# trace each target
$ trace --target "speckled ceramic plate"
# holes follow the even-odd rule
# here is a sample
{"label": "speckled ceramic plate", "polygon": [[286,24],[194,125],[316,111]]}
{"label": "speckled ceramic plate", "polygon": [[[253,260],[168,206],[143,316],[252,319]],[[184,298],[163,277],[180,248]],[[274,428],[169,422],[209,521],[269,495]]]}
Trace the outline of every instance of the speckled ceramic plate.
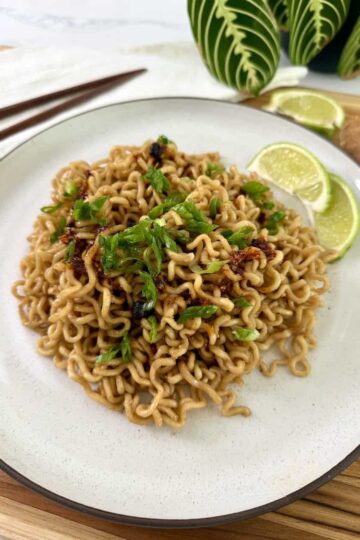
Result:
{"label": "speckled ceramic plate", "polygon": [[255,372],[246,378],[246,386],[239,391],[242,402],[251,407],[253,414],[248,420],[242,417],[222,418],[214,408],[193,412],[183,430],[145,428],[130,424],[124,416],[102,407],[87,397],[80,386],[70,380],[48,360],[35,353],[36,335],[20,324],[16,303],[9,291],[11,284],[18,276],[18,264],[26,249],[26,237],[41,205],[48,201],[51,179],[60,166],[75,159],[95,160],[106,155],[110,147],[116,144],[140,144],[146,139],[164,132],[188,152],[220,151],[226,164],[235,163],[242,168],[263,145],[284,140],[305,145],[319,156],[329,169],[344,177],[355,188],[360,182],[360,168],[344,153],[321,137],[286,120],[243,106],[214,101],[172,98],[132,102],[101,108],[63,122],[41,133],[12,151],[0,164],[0,213],[1,225],[0,248],[0,451],[3,469],[29,486],[67,505],[99,516],[129,523],[158,526],[197,526],[250,517],[290,502],[322,484],[360,455],[360,330],[360,265],[358,241],[344,259],[329,268],[333,288],[326,298],[327,306],[320,314],[317,327],[318,347],[311,355],[312,371],[310,378],[298,379],[281,369],[275,378],[269,379]]}

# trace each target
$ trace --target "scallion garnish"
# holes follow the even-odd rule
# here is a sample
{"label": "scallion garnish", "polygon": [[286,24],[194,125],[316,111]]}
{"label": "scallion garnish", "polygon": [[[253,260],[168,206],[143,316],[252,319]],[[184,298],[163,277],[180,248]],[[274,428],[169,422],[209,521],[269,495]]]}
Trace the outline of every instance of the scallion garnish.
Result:
{"label": "scallion garnish", "polygon": [[198,209],[194,202],[190,200],[188,200],[177,205],[173,208],[180,216],[185,222],[185,227],[189,232],[193,232],[199,234],[203,233],[208,234],[215,228],[215,225],[210,224],[205,216],[202,211]]}
{"label": "scallion garnish", "polygon": [[207,168],[205,172],[205,175],[211,177],[209,178],[213,178],[218,174],[219,174],[224,171],[224,166],[220,163],[215,163],[209,162],[207,166]]}
{"label": "scallion garnish", "polygon": [[248,342],[256,340],[259,336],[260,334],[258,330],[257,329],[253,329],[241,327],[236,327],[232,329],[232,332],[235,338],[241,341]]}
{"label": "scallion garnish", "polygon": [[63,206],[63,203],[58,203],[57,205],[49,206],[45,206],[41,207],[41,211],[48,214],[53,214]]}
{"label": "scallion garnish", "polygon": [[225,264],[229,262],[228,260],[224,260],[222,261],[214,261],[210,263],[204,268],[202,268],[198,265],[194,265],[190,266],[190,270],[195,273],[200,275],[205,274],[209,274],[218,272]]}
{"label": "scallion garnish", "polygon": [[99,219],[98,215],[105,203],[108,198],[107,196],[101,196],[96,199],[92,202],[88,202],[81,199],[77,200],[74,205],[73,214],[75,220],[78,221],[95,221],[93,222],[103,225],[107,222],[103,219]]}
{"label": "scallion garnish", "polygon": [[180,325],[181,324],[191,319],[197,318],[199,317],[205,319],[209,318],[215,314],[218,310],[218,306],[214,305],[206,305],[202,306],[193,306],[186,308],[184,312],[183,311],[177,321]]}
{"label": "scallion garnish", "polygon": [[254,304],[252,304],[244,297],[237,297],[239,298],[232,299],[232,301],[236,307],[244,308],[252,306]]}
{"label": "scallion garnish", "polygon": [[247,194],[254,202],[257,202],[262,199],[263,196],[265,192],[269,191],[269,187],[268,187],[260,182],[254,181],[250,181],[245,183],[241,186],[241,190]]}
{"label": "scallion garnish", "polygon": [[162,134],[163,135],[159,135],[157,142],[160,144],[168,145],[169,144],[174,144],[174,142],[170,140],[167,136]]}
{"label": "scallion garnish", "polygon": [[144,284],[142,288],[142,293],[145,298],[147,302],[145,308],[144,306],[144,311],[149,311],[154,308],[157,301],[158,295],[157,289],[154,281],[152,277],[149,273],[145,272],[139,272],[140,277]]}
{"label": "scallion garnish", "polygon": [[56,229],[50,236],[50,242],[53,243],[57,242],[60,236],[64,233],[66,224],[66,218],[64,217],[62,217],[60,221],[59,225]]}
{"label": "scallion garnish", "polygon": [[150,211],[148,215],[151,219],[155,219],[160,217],[164,213],[168,211],[173,207],[182,202],[186,199],[187,193],[181,192],[183,193],[175,193],[167,197],[164,202],[156,206]]}
{"label": "scallion garnish", "polygon": [[71,263],[72,260],[75,252],[76,241],[73,238],[68,244],[65,251],[65,257],[64,262],[67,264]]}
{"label": "scallion garnish", "polygon": [[254,229],[248,226],[244,226],[237,231],[229,233],[228,231],[223,231],[223,236],[225,236],[229,244],[238,246],[241,250],[250,244],[250,236],[254,233]]}
{"label": "scallion garnish", "polygon": [[78,196],[79,188],[75,182],[76,181],[70,180],[65,183],[63,194],[65,198],[76,198],[77,194]]}
{"label": "scallion garnish", "polygon": [[209,212],[211,219],[215,219],[220,207],[220,201],[217,197],[213,197],[210,202],[209,208]]}
{"label": "scallion garnish", "polygon": [[168,180],[161,170],[152,167],[145,173],[144,177],[150,184],[157,193],[162,194],[165,192],[169,192],[171,188],[170,184]]}
{"label": "scallion garnish", "polygon": [[156,317],[153,315],[152,315],[148,317],[148,321],[150,325],[150,329],[149,334],[150,343],[154,343],[157,341],[158,329],[158,323]]}
{"label": "scallion garnish", "polygon": [[107,352],[102,354],[97,357],[96,364],[99,365],[109,362],[118,357],[121,357],[121,362],[126,363],[130,362],[132,352],[131,348],[131,344],[128,332],[125,332],[120,343],[115,345],[112,345]]}
{"label": "scallion garnish", "polygon": [[278,226],[281,221],[283,221],[286,216],[285,212],[281,211],[277,211],[270,215],[270,216],[267,221],[266,221],[264,226],[268,229],[270,235],[276,235],[278,232],[279,227]]}

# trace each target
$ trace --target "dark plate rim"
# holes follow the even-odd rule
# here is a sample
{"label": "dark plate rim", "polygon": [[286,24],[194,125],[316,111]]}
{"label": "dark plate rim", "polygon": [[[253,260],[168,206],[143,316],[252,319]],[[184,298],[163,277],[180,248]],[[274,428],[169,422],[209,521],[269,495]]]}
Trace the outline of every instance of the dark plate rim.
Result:
{"label": "dark plate rim", "polygon": [[[360,444],[337,464],[324,474],[297,490],[283,497],[260,506],[233,513],[205,518],[181,519],[169,519],[145,518],[125,515],[98,509],[69,499],[53,492],[36,483],[20,473],[0,458],[0,469],[31,490],[73,510],[102,519],[122,524],[153,528],[195,528],[215,526],[226,523],[253,518],[265,513],[272,512],[301,498],[323,485],[346,468],[360,456]],[[69,120],[100,110],[115,106],[125,105],[131,103],[163,100],[168,101],[184,100],[189,101],[193,100],[220,103],[224,105],[235,107],[242,106],[256,111],[262,114],[273,115],[270,112],[254,108],[249,105],[208,98],[172,96],[133,100],[109,104],[85,111],[60,121],[38,132],[13,148],[3,156],[0,161],[2,161],[25,144],[39,135]],[[299,129],[308,132],[333,146],[342,153],[358,167],[358,165],[354,158],[330,140],[319,134],[287,118],[277,116],[277,120],[294,125]]]}

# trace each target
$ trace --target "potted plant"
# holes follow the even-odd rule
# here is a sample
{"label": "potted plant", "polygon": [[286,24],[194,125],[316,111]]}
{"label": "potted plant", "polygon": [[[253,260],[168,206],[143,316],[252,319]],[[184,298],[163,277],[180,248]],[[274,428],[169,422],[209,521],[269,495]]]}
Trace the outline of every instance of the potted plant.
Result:
{"label": "potted plant", "polygon": [[323,69],[336,68],[338,75],[344,78],[351,78],[360,74],[360,0],[188,0],[188,11],[194,38],[209,70],[216,78],[228,85],[250,94],[258,94],[272,79],[278,66],[280,55],[280,31],[288,31],[288,38],[283,39],[288,46],[289,59],[296,65],[308,65],[312,68]]}

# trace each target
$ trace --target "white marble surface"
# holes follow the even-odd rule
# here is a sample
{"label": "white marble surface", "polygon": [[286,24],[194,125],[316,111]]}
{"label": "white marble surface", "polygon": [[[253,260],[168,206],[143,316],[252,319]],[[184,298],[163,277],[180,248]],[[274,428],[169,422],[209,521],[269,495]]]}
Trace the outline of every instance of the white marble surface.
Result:
{"label": "white marble surface", "polygon": [[[89,47],[99,49],[115,49],[129,46],[192,40],[191,32],[186,10],[186,0],[85,0],[78,2],[71,0],[0,0],[0,43],[17,46],[27,45],[47,45],[63,47]],[[335,75],[322,75],[309,72],[304,84],[308,86],[360,95],[360,78],[352,81],[343,81]],[[283,58],[282,63],[287,64],[287,59]]]}

